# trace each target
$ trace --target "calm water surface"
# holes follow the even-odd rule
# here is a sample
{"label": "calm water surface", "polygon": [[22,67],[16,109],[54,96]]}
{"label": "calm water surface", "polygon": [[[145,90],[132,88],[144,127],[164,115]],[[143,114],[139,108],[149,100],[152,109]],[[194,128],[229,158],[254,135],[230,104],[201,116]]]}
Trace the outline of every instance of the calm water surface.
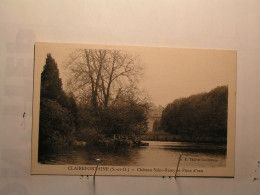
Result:
{"label": "calm water surface", "polygon": [[221,167],[225,166],[226,162],[226,145],[221,145],[211,144],[176,142],[146,141],[149,143],[149,146],[145,146],[133,148],[122,149],[116,152],[98,150],[94,148],[83,147],[73,148],[66,148],[66,149],[49,152],[44,154],[39,157],[39,162],[45,164],[54,164],[65,165],[63,164],[91,165],[96,164],[94,159],[98,158],[102,160],[101,165],[136,166],[175,166],[182,151],[182,158],[181,165],[189,167]]}

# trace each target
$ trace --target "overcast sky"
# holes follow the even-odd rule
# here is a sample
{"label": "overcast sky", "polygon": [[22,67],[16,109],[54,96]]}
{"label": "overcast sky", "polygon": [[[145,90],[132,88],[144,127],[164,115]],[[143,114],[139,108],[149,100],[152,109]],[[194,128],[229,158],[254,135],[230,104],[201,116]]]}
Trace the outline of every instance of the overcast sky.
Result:
{"label": "overcast sky", "polygon": [[140,87],[148,93],[153,103],[164,106],[178,98],[187,97],[193,94],[209,91],[217,86],[226,85],[235,89],[236,71],[236,54],[234,51],[214,50],[178,49],[168,48],[134,47],[119,47],[85,45],[63,44],[49,44],[37,43],[36,46],[35,65],[43,67],[44,66],[47,53],[51,53],[58,65],[60,72],[60,76],[63,82],[63,86],[65,87],[66,77],[66,70],[64,70],[64,63],[68,57],[69,54],[77,48],[85,48],[89,47],[94,48],[119,49],[130,50],[130,52],[139,55],[141,62],[144,66],[144,74],[142,79],[140,82]]}

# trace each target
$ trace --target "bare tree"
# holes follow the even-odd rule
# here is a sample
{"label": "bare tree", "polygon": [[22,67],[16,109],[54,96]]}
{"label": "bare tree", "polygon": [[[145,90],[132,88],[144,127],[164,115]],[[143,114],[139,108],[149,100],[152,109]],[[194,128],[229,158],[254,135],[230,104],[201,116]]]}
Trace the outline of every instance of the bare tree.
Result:
{"label": "bare tree", "polygon": [[110,105],[114,104],[121,98],[126,95],[132,94],[131,95],[135,94],[137,87],[137,83],[141,75],[142,69],[138,56],[132,55],[124,51],[117,50],[85,49],[79,49],[74,52],[70,55],[69,59],[66,64],[70,71],[68,85],[71,89],[81,101],[87,100],[89,102],[96,108],[100,106],[106,108]]}

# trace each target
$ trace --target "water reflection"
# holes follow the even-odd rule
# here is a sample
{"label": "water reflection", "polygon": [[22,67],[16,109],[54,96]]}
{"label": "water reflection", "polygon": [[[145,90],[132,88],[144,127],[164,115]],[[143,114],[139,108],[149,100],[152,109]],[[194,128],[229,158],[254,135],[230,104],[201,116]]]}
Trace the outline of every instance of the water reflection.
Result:
{"label": "water reflection", "polygon": [[82,147],[61,149],[60,150],[52,151],[47,152],[39,156],[39,162],[43,164],[49,164],[66,165],[70,164],[85,165],[94,165],[97,158],[102,159],[101,165],[110,165],[121,166],[125,165],[130,166],[175,166],[178,160],[180,152],[183,153],[181,165],[189,167],[221,167],[225,166],[226,160],[226,145],[206,144],[191,143],[177,142],[170,142],[148,141],[149,146],[138,147],[134,148],[121,148],[114,151],[95,148]]}

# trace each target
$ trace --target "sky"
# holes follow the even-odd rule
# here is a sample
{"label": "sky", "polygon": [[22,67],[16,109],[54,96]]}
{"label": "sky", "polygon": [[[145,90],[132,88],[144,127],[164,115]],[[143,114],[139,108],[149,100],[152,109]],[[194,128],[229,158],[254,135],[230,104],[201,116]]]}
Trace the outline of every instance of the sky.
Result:
{"label": "sky", "polygon": [[64,88],[65,88],[66,78],[66,71],[64,68],[65,61],[67,60],[70,53],[79,48],[87,48],[122,49],[139,56],[141,62],[144,67],[144,73],[142,79],[140,80],[139,87],[145,91],[149,96],[152,102],[156,105],[161,105],[165,107],[167,104],[172,102],[176,99],[189,96],[195,94],[209,91],[218,86],[228,85],[230,90],[231,89],[235,91],[236,85],[236,52],[229,50],[186,49],[146,47],[109,46],[88,45],[72,44],[36,43],[35,56],[35,66],[39,67],[38,76],[42,70],[45,63],[47,53],[51,53],[58,65]]}

